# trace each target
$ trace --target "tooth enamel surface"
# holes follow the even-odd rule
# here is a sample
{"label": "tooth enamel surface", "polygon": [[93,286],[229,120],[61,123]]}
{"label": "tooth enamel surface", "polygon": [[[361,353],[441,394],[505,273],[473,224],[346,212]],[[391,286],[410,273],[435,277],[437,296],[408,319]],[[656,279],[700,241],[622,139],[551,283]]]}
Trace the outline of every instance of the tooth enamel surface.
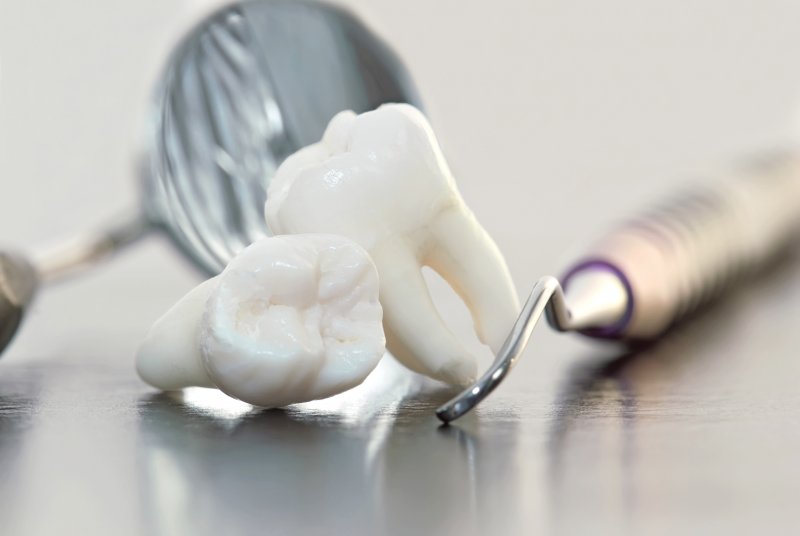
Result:
{"label": "tooth enamel surface", "polygon": [[203,366],[198,342],[202,319],[207,301],[218,283],[219,275],[202,283],[192,290],[157,320],[138,350],[136,357],[136,366],[139,376],[147,383],[162,390],[169,391],[191,386],[210,387],[214,386]]}
{"label": "tooth enamel surface", "polygon": [[320,232],[340,234],[356,241],[370,252],[380,275],[380,292],[389,351],[411,369],[449,383],[464,384],[475,378],[477,368],[475,358],[457,341],[436,312],[420,270],[424,264],[434,268],[456,290],[471,311],[479,338],[497,352],[511,329],[520,306],[506,265],[498,248],[462,200],[430,126],[424,116],[410,105],[387,105],[360,115],[344,111],[333,118],[321,141],[297,152],[283,163],[270,183],[265,211],[268,225],[274,234]]}
{"label": "tooth enamel surface", "polygon": [[377,271],[365,250],[345,237],[325,235],[304,235],[261,239],[241,252],[220,275],[198,287],[156,324],[138,356],[138,368],[143,379],[157,387],[171,389],[195,385],[215,385],[228,395],[258,406],[275,407],[332,396],[361,383],[377,364],[385,350],[381,307],[378,301]]}

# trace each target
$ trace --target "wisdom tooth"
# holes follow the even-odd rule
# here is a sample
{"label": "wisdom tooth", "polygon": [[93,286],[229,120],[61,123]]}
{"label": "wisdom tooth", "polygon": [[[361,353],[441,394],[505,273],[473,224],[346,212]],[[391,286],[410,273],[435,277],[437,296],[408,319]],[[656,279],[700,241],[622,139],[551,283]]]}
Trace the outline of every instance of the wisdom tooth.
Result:
{"label": "wisdom tooth", "polygon": [[217,387],[230,396],[258,406],[276,407],[328,397],[358,385],[371,372],[385,352],[385,340],[381,323],[382,311],[378,299],[378,276],[369,255],[357,244],[341,236],[321,235],[300,235],[262,239],[242,251],[220,275],[200,284],[157,321],[138,352],[137,371],[147,383],[166,391],[191,386]]}
{"label": "wisdom tooth", "polygon": [[499,249],[462,200],[432,129],[422,113],[410,105],[394,104],[356,116],[353,112],[342,112],[332,119],[321,141],[297,152],[283,163],[270,183],[265,210],[268,225],[275,234],[322,232],[340,234],[355,240],[371,253],[380,277],[380,297],[384,310],[384,321],[389,351],[411,369],[449,383],[462,384],[472,381],[476,374],[476,360],[453,335],[437,313],[420,270],[426,264],[442,275],[470,308],[478,337],[497,353],[515,321],[520,307],[508,270]]}

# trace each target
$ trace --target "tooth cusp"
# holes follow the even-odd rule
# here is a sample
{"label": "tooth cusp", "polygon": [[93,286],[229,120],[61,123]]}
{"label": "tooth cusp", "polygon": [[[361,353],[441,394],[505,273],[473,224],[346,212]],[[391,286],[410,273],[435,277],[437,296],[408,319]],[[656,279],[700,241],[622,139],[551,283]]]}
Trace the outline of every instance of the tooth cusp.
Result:
{"label": "tooth cusp", "polygon": [[[385,346],[376,269],[365,250],[347,238],[331,235],[298,235],[266,238],[254,243],[238,255],[219,276],[202,284],[183,299],[158,322],[136,357],[141,378],[157,387],[179,388],[193,385],[216,386],[228,395],[258,406],[275,407],[332,396],[357,385],[370,373],[384,354]],[[172,377],[164,379],[165,371],[173,371]]]}

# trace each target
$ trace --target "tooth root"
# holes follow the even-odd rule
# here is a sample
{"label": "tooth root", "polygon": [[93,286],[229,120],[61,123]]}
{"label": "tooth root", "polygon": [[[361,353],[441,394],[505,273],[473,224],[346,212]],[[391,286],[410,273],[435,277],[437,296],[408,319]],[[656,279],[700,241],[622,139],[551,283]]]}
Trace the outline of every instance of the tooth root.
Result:
{"label": "tooth root", "polygon": [[469,308],[479,338],[497,354],[511,330],[520,310],[520,304],[508,268],[498,247],[468,209],[462,205],[454,207],[444,212],[430,224],[431,238],[422,261],[435,270],[448,282]]}
{"label": "tooth root", "polygon": [[477,361],[458,341],[445,324],[435,308],[420,269],[420,262],[409,244],[390,241],[374,249],[371,254],[380,274],[380,298],[384,313],[384,327],[387,338],[387,347],[394,356],[412,370],[450,384],[465,385],[473,381],[477,372]]}
{"label": "tooth root", "polygon": [[136,366],[139,376],[147,383],[162,390],[169,391],[192,386],[215,387],[203,365],[199,342],[199,331],[207,300],[217,286],[218,276],[204,282],[192,290],[157,321],[151,329],[136,355]]}

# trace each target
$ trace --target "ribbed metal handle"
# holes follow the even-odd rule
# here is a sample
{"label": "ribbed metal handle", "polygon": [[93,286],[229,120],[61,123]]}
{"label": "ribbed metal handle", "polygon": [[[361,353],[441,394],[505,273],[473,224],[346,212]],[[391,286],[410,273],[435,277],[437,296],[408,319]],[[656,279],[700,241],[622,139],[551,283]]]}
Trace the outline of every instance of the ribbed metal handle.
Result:
{"label": "ribbed metal handle", "polygon": [[783,154],[761,159],[710,185],[693,191],[627,222],[596,245],[586,260],[607,263],[619,269],[630,289],[632,306],[630,317],[615,335],[634,338],[651,338],[661,333],[675,321],[716,295],[743,275],[766,262],[797,236],[800,229],[800,156]]}
{"label": "ribbed metal handle", "polygon": [[[761,266],[800,236],[800,154],[777,155],[759,160],[714,184],[691,192],[625,223],[594,246],[588,255],[574,266],[563,279],[566,298],[556,278],[544,277],[537,282],[509,336],[489,369],[471,386],[437,409],[437,416],[444,422],[455,420],[471,410],[500,384],[523,352],[539,318],[545,313],[551,326],[562,331],[578,330],[589,336],[647,339],[655,338],[678,319],[714,296],[745,274]],[[578,299],[592,294],[569,295],[568,288],[578,275],[590,275],[597,284],[597,273],[612,275],[624,292],[609,301],[605,292],[601,292],[599,306],[588,309],[613,313],[608,323],[586,323],[587,318],[594,320],[599,317],[576,314]],[[616,305],[626,305],[624,314],[619,314]],[[602,279],[600,289],[606,290],[607,279]]]}

